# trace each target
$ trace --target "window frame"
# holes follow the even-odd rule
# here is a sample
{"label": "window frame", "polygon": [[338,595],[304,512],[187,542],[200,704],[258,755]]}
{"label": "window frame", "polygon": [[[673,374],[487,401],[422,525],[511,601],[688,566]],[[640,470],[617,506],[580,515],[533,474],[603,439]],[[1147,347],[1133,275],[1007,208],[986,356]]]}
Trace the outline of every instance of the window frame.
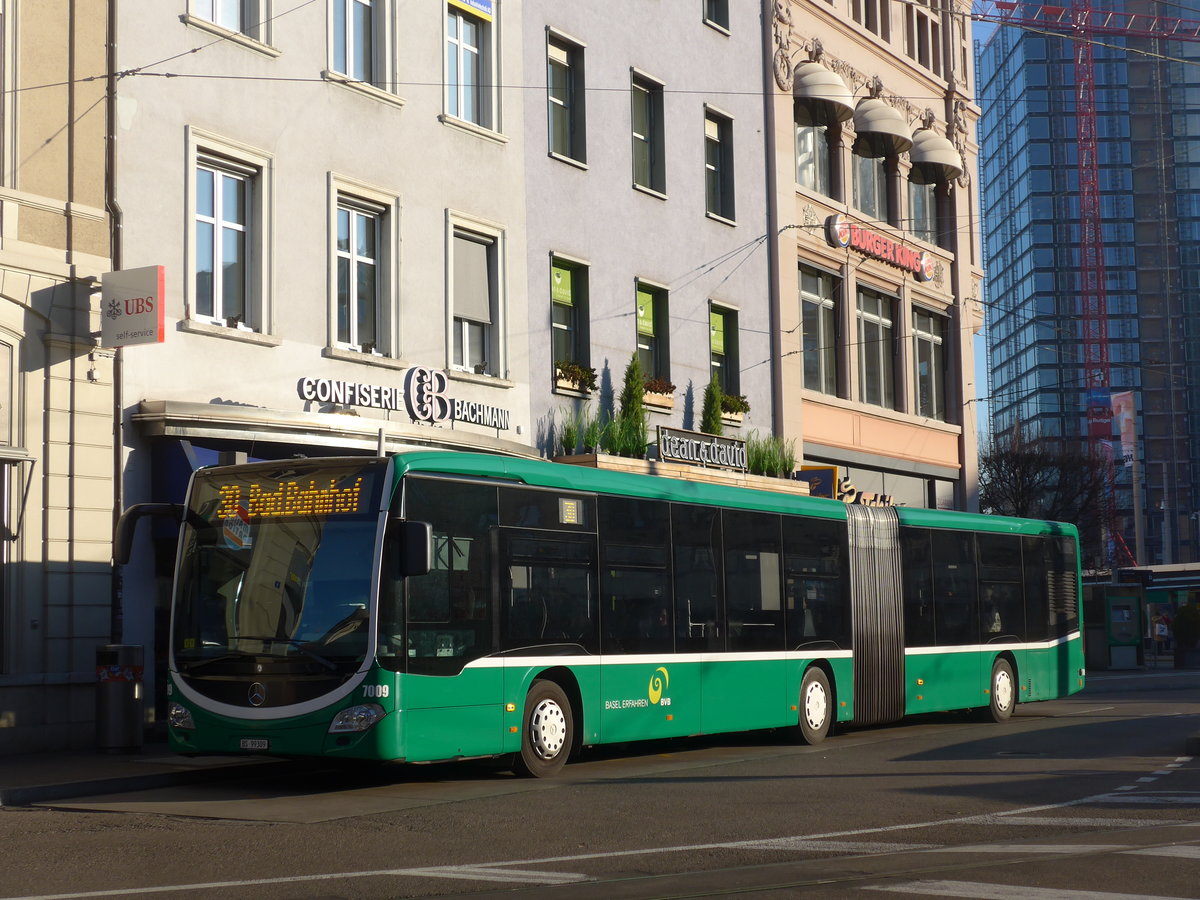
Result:
{"label": "window frame", "polygon": [[[556,368],[559,361],[564,358],[558,352],[557,332],[567,332],[567,342],[570,346],[569,361],[586,367],[590,366],[589,290],[590,284],[590,267],[587,263],[552,252],[550,259],[550,308],[551,340],[551,367]],[[572,302],[566,305],[555,299],[555,269],[560,269],[571,272],[572,277],[571,294]],[[555,320],[556,307],[565,307],[571,310],[571,324],[561,324]]]}
{"label": "window frame", "polygon": [[[585,44],[555,30],[547,28],[547,129],[548,153],[551,157],[583,166],[587,165],[586,140],[586,93]],[[553,74],[556,62],[565,73],[565,99],[556,98]],[[563,145],[556,145],[556,118],[560,118],[566,135]],[[556,55],[561,55],[564,59],[556,60]]]}
{"label": "window frame", "polygon": [[727,222],[736,222],[736,207],[733,134],[733,121],[732,117],[706,104],[704,108],[704,134],[705,198],[706,216]]}
{"label": "window frame", "polygon": [[[664,106],[664,83],[636,69],[631,69],[630,94],[631,99],[630,116],[630,128],[632,155],[632,182],[634,188],[664,198],[666,194]],[[645,108],[645,132],[638,132],[639,100]],[[642,166],[641,156],[645,157],[645,181],[639,170]]]}
{"label": "window frame", "polygon": [[[867,218],[879,223],[890,223],[891,213],[888,188],[889,176],[889,158],[869,156],[852,151],[852,205]],[[868,166],[872,172],[870,178],[865,177]],[[867,186],[871,187],[871,196],[867,196]]]}
{"label": "window frame", "polygon": [[275,0],[233,0],[237,8],[237,25],[232,24],[230,18],[222,16],[220,7],[229,0],[188,0],[188,10],[184,19],[187,24],[218,34],[230,36],[237,42],[254,49],[265,50],[272,55],[279,55],[269,49],[272,40]]}
{"label": "window frame", "polygon": [[[189,126],[185,134],[189,161],[185,196],[187,229],[185,289],[184,293],[186,322],[194,328],[225,336],[250,335],[269,335],[273,331],[272,264],[274,254],[273,195],[273,157],[261,150]],[[214,167],[239,174],[248,179],[246,238],[246,289],[242,321],[234,327],[227,325],[227,317],[217,316],[215,287],[213,314],[198,313],[197,263],[198,259],[197,229],[199,212],[196,181],[198,169]]]}
{"label": "window frame", "polygon": [[[454,375],[483,377],[489,380],[506,378],[507,368],[506,315],[507,309],[507,266],[506,262],[507,242],[506,230],[500,224],[448,210],[446,242],[446,351],[447,369]],[[455,275],[455,247],[459,237],[486,245],[489,286],[489,310],[491,321],[485,324],[465,316],[457,315]],[[483,325],[484,367],[479,372],[477,364],[467,364],[466,357],[472,324]],[[456,339],[461,342],[462,361],[456,361]]]}
{"label": "window frame", "polygon": [[[801,100],[794,102],[793,120],[795,133],[794,138],[795,174],[796,184],[834,200],[833,185],[834,159],[830,131],[835,125],[818,122],[819,117],[813,107]],[[810,121],[806,124],[800,121],[802,109]],[[812,160],[809,166],[804,163],[805,155]],[[806,154],[802,153],[802,142],[806,147]]]}
{"label": "window frame", "polygon": [[[897,400],[896,381],[897,339],[896,316],[899,300],[894,296],[873,288],[859,285],[857,292],[856,313],[859,384],[857,394],[860,403],[887,409],[895,409]],[[868,341],[867,329],[872,326],[879,329],[881,336],[878,340]],[[878,310],[864,308],[864,300],[875,300]]]}
{"label": "window frame", "polygon": [[[327,79],[397,106],[403,106],[405,101],[397,95],[397,67],[395,29],[395,0],[332,0],[328,9],[328,54],[327,69],[321,74]],[[350,9],[356,5],[369,6],[371,36],[369,45],[366,49],[368,56],[361,75],[351,71],[352,37]],[[346,32],[339,47],[338,23],[340,9],[347,17]],[[345,65],[339,64],[339,51],[345,54]]]}
{"label": "window frame", "polygon": [[[709,365],[710,381],[712,376],[716,376],[724,394],[736,396],[741,395],[739,351],[738,310],[710,300],[709,308],[710,328]],[[720,318],[722,324],[723,352],[718,353],[715,345],[717,330],[713,320]]]}
{"label": "window frame", "polygon": [[726,34],[730,34],[729,0],[703,0],[703,19],[704,23]]}
{"label": "window frame", "polygon": [[890,41],[891,31],[890,0],[851,0],[851,19],[869,32],[886,42]]}
{"label": "window frame", "polygon": [[904,52],[912,60],[938,77],[942,77],[944,52],[941,23],[925,0],[914,0],[904,3]]}
{"label": "window frame", "polygon": [[[444,80],[443,100],[445,116],[454,121],[487,131],[499,131],[499,100],[495,88],[495,55],[493,47],[495,31],[495,8],[490,16],[470,6],[463,0],[445,0],[443,28]],[[472,115],[464,108],[467,100],[464,89],[469,86],[463,78],[464,52],[472,54],[477,108]],[[463,25],[468,22],[479,31],[474,45],[464,44]],[[451,34],[451,22],[456,23],[455,34]]]}
{"label": "window frame", "polygon": [[[399,351],[397,283],[399,201],[398,196],[330,172],[328,189],[330,213],[329,226],[329,347],[365,359],[397,356]],[[338,247],[338,216],[343,209],[373,218],[376,226],[375,291],[375,320],[376,340],[373,347],[368,349],[356,337],[356,303],[351,302],[350,339],[345,341],[339,333],[339,312],[340,308],[338,262],[343,256]],[[350,285],[357,284],[351,277]]]}
{"label": "window frame", "polygon": [[[644,374],[647,379],[662,378],[670,381],[671,360],[670,353],[669,306],[669,290],[663,286],[640,278],[635,280],[635,347],[641,361]],[[652,312],[648,317],[643,314],[641,294],[648,294],[652,299]],[[652,331],[645,331],[646,320],[649,320]]]}
{"label": "window frame", "polygon": [[[821,269],[802,263],[798,266],[798,290],[801,318],[802,385],[804,389],[831,396],[839,396],[842,381],[838,353],[840,286],[839,276]],[[806,313],[809,308],[815,310],[815,317],[818,323],[817,345],[811,352],[807,345],[808,334],[803,324],[807,319]],[[806,273],[817,278],[818,284],[829,283],[828,297],[806,290],[804,286]],[[808,383],[808,366],[810,359],[810,352],[815,353],[820,384],[816,387]]]}
{"label": "window frame", "polygon": [[[947,348],[950,320],[948,316],[922,306],[912,305],[912,373],[914,396],[914,410],[918,415],[944,422],[948,420]],[[921,372],[923,344],[930,348],[929,373],[923,376]],[[924,327],[920,317],[926,318],[933,327],[935,322],[941,329],[941,333]],[[926,395],[922,393],[925,384],[930,388]]]}

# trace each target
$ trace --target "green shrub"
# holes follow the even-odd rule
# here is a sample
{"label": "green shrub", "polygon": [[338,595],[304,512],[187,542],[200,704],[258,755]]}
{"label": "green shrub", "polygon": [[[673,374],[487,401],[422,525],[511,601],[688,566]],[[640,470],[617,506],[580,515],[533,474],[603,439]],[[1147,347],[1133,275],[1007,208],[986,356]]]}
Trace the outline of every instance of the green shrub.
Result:
{"label": "green shrub", "polygon": [[725,396],[722,391],[717,377],[714,373],[704,392],[701,416],[700,430],[705,433],[718,436],[722,434],[723,427],[721,419]]}

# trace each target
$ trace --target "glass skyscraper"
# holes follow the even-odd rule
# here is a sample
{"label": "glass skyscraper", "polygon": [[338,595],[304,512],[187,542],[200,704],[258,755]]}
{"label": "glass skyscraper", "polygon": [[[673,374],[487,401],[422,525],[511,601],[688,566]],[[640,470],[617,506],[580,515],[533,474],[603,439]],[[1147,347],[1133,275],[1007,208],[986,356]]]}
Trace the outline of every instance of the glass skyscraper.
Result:
{"label": "glass skyscraper", "polygon": [[[1096,163],[1105,274],[1108,391],[1131,391],[1136,404],[1144,514],[1144,564],[1195,561],[1200,491],[1194,460],[1200,458],[1200,142],[1200,44],[1166,43],[1144,38],[1101,36],[1093,44],[1096,109]],[[993,437],[1045,437],[1083,448],[1087,442],[1089,392],[1084,369],[1080,196],[1075,40],[1011,26],[999,26],[978,52],[982,197],[985,256],[990,410]],[[1131,551],[1135,546],[1132,482],[1118,451],[1114,497],[1115,526]],[[1200,18],[1176,5],[1159,10],[1164,15]],[[1117,558],[1090,561],[1129,563],[1119,552]]]}

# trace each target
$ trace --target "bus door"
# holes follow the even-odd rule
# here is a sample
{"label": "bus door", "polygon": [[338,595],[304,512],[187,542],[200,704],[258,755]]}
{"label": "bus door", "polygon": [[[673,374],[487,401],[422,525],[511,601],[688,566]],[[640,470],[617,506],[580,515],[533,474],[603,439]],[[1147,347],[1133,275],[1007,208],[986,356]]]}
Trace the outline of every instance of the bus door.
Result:
{"label": "bus door", "polygon": [[847,505],[849,537],[853,651],[853,721],[857,724],[872,724],[896,721],[903,717],[905,709],[905,671],[899,519],[895,508]]}
{"label": "bus door", "polygon": [[[598,647],[596,544],[594,533],[575,533],[517,528],[501,528],[499,554],[499,623],[505,675],[504,693],[506,701],[523,705],[532,667],[541,670],[559,665],[571,668],[587,711],[595,710],[599,696],[599,665],[594,654]],[[584,742],[593,742],[597,723],[577,709],[577,722],[583,716]]]}

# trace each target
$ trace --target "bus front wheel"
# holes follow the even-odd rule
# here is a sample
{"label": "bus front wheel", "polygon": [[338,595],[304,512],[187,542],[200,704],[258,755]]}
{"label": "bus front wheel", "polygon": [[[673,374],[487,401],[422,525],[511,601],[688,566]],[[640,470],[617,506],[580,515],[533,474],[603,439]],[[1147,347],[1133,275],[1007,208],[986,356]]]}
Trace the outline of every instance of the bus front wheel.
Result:
{"label": "bus front wheel", "polygon": [[800,691],[799,721],[796,734],[803,743],[812,745],[822,742],[830,732],[834,708],[833,697],[827,677],[823,670],[815,666],[808,669],[802,680]]}
{"label": "bus front wheel", "polygon": [[571,706],[565,693],[556,683],[546,680],[538,680],[533,683],[526,699],[523,721],[521,749],[515,760],[514,771],[520,775],[532,777],[549,777],[558,773],[566,762],[573,744],[573,722]]}
{"label": "bus front wheel", "polygon": [[992,668],[990,684],[990,716],[994,722],[1003,722],[1010,718],[1014,710],[1016,699],[1016,685],[1012,668],[1007,660],[1000,658],[995,661]]}

